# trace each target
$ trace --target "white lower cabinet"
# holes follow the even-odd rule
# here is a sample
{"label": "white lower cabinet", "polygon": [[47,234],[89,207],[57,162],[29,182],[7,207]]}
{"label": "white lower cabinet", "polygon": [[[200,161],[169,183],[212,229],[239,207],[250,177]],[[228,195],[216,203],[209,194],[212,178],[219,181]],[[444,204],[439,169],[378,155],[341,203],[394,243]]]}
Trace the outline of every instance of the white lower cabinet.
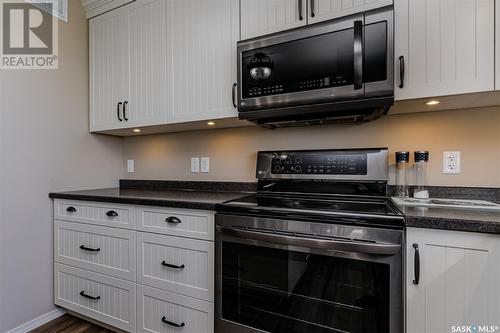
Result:
{"label": "white lower cabinet", "polygon": [[78,267],[120,278],[135,282],[136,278],[136,232],[134,231],[117,229],[56,220],[54,223],[54,251],[55,261],[61,263]]}
{"label": "white lower cabinet", "polygon": [[183,333],[214,333],[214,212],[174,208],[153,207],[68,200],[54,200],[54,266],[55,304],[79,314],[128,332],[176,332],[181,329]]}
{"label": "white lower cabinet", "polygon": [[213,241],[214,237],[215,223],[214,225],[215,216],[214,212],[210,211],[169,208],[144,206],[137,206],[137,229],[146,232],[166,234],[173,236],[183,237]]}
{"label": "white lower cabinet", "polygon": [[214,298],[214,242],[196,240],[160,235],[151,234],[139,232],[137,235],[138,249],[138,283],[144,284],[189,296],[213,302]]}
{"label": "white lower cabinet", "polygon": [[174,293],[160,290],[142,285],[138,285],[137,294],[137,332],[154,332],[162,333],[179,332],[181,329],[183,333],[214,333],[214,303],[202,301]]}
{"label": "white lower cabinet", "polygon": [[102,322],[116,327],[129,332],[135,332],[136,328],[136,284],[104,275],[56,263],[55,266],[55,304]]}
{"label": "white lower cabinet", "polygon": [[[407,228],[407,301],[406,305],[407,321],[407,333],[427,333],[460,332],[452,329],[460,326],[477,328],[471,332],[494,332],[491,327],[500,326],[500,236],[496,235],[442,230],[436,230],[413,228]],[[420,269],[420,275],[417,282],[418,269]],[[479,330],[483,328],[490,327],[490,330]]]}

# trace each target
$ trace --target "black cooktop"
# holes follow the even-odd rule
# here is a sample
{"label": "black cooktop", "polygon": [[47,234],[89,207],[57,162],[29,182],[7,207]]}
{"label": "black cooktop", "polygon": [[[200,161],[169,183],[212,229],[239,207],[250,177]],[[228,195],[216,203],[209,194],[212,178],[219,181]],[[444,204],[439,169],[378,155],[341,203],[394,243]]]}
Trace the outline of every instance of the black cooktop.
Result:
{"label": "black cooktop", "polygon": [[404,216],[392,202],[387,197],[366,197],[342,195],[281,194],[258,193],[223,203],[216,206],[216,210],[221,213],[227,213],[262,216],[273,218],[284,218],[310,220],[318,220],[322,222],[358,224],[377,224],[387,226],[404,226]]}

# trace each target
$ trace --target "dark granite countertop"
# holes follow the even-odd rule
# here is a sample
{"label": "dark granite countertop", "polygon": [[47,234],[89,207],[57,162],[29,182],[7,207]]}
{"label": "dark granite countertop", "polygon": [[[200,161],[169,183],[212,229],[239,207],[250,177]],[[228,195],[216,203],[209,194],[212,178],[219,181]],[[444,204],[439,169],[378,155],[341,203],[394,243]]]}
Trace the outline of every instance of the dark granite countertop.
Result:
{"label": "dark granite countertop", "polygon": [[88,201],[108,202],[130,204],[160,206],[177,208],[214,210],[216,204],[235,199],[249,194],[242,192],[229,192],[207,191],[193,189],[179,190],[181,189],[169,190],[159,190],[120,188],[106,188],[100,189],[50,193],[48,197],[56,199],[64,199]]}
{"label": "dark granite countertop", "polygon": [[[50,198],[119,203],[170,207],[177,208],[214,210],[217,204],[236,199],[256,191],[257,187],[255,183],[220,182],[197,182],[142,180],[120,180],[120,188],[113,188],[49,193]],[[406,218],[406,226],[414,227],[500,234],[500,211],[472,209],[442,208],[405,206],[398,206]],[[464,199],[488,200],[498,202],[500,188],[461,188],[431,187],[433,197]]]}
{"label": "dark granite countertop", "polygon": [[414,227],[475,232],[500,234],[500,211],[489,210],[471,209],[445,208],[422,207],[408,206],[404,207],[398,206],[406,218],[406,225],[409,227]]}

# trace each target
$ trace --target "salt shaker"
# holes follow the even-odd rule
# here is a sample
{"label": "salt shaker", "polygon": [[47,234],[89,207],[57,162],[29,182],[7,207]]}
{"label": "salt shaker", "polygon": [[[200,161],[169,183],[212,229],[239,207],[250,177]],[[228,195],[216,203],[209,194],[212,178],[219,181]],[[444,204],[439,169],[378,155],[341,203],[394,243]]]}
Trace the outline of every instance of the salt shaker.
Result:
{"label": "salt shaker", "polygon": [[427,174],[429,155],[429,151],[415,151],[414,154],[416,173],[416,184],[414,192],[414,198],[423,199],[429,199],[429,194],[427,186]]}
{"label": "salt shaker", "polygon": [[409,152],[405,151],[396,152],[396,186],[394,196],[397,197],[409,197],[408,184],[407,177],[408,171],[407,171],[409,163]]}

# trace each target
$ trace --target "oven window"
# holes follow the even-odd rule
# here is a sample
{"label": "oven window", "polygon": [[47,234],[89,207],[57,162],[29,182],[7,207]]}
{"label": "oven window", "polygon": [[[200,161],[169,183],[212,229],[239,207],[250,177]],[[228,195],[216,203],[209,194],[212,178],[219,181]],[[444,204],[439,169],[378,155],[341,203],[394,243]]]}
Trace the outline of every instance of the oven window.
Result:
{"label": "oven window", "polygon": [[390,268],[388,264],[369,262],[247,245],[229,242],[222,242],[222,318],[228,320],[273,333],[300,333],[369,332],[389,332]]}

